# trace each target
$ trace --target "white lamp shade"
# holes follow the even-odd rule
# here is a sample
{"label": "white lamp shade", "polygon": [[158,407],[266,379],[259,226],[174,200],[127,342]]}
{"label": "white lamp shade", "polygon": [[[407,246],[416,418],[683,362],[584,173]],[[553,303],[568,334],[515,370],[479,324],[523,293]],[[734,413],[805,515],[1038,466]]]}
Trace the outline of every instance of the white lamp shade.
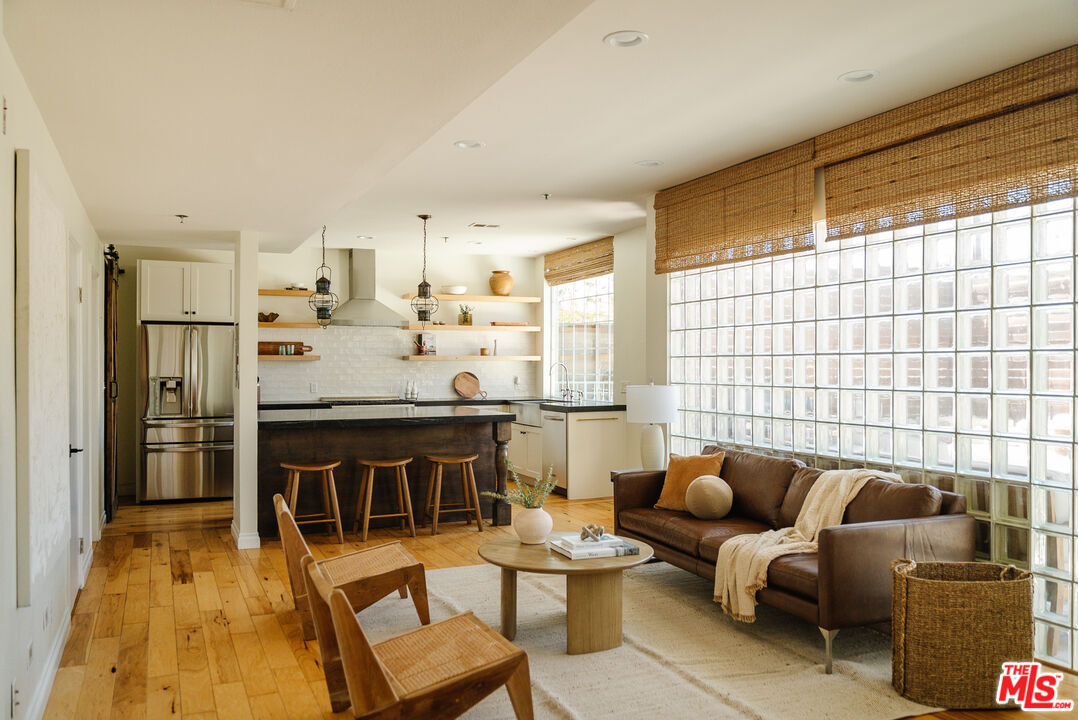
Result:
{"label": "white lamp shade", "polygon": [[661,424],[672,423],[677,420],[678,402],[678,394],[676,386],[666,385],[630,385],[627,389],[627,422],[634,423],[656,423]]}

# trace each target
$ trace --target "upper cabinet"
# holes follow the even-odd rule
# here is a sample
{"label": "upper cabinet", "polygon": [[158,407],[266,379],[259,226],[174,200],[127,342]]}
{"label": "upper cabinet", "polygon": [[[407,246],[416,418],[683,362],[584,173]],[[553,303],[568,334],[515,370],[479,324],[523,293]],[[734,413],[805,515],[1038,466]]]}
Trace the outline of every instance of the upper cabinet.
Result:
{"label": "upper cabinet", "polygon": [[233,267],[229,264],[140,260],[138,264],[139,280],[140,320],[191,322],[234,322]]}

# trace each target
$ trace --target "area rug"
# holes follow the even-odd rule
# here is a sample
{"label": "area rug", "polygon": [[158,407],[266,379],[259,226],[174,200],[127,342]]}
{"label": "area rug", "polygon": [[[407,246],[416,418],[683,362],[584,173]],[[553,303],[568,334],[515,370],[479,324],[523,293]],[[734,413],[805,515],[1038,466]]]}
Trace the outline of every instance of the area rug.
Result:
{"label": "area rug", "polygon": [[[536,718],[709,718],[869,720],[890,720],[936,710],[904,700],[890,686],[890,643],[888,637],[864,628],[845,630],[836,637],[833,675],[823,673],[823,640],[816,627],[766,606],[758,607],[758,620],[751,626],[730,620],[711,599],[712,583],[664,563],[652,563],[624,573],[623,646],[605,652],[573,656],[565,655],[565,577],[522,573],[518,574],[518,631],[514,642],[528,652]],[[494,628],[499,628],[500,570],[489,565],[427,571],[432,621],[469,609]],[[413,604],[394,595],[361,612],[360,618],[371,640],[377,642],[417,627]],[[514,718],[506,691],[498,690],[463,717],[476,720]]]}

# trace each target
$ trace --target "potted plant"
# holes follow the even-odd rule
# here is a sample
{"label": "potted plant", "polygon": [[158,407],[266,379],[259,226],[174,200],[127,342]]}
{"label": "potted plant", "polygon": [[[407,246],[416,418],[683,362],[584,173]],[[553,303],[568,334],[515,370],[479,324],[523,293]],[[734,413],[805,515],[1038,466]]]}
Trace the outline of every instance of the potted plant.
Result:
{"label": "potted plant", "polygon": [[465,304],[460,304],[459,307],[460,313],[458,316],[458,324],[464,326],[472,326],[472,316],[473,306]]}
{"label": "potted plant", "polygon": [[508,469],[516,488],[507,490],[504,494],[485,490],[482,494],[520,506],[522,510],[514,515],[512,525],[522,544],[543,544],[553,529],[553,519],[543,507],[545,501],[555,486],[552,465],[549,469],[545,480],[529,484],[520,481],[512,461],[507,461]]}

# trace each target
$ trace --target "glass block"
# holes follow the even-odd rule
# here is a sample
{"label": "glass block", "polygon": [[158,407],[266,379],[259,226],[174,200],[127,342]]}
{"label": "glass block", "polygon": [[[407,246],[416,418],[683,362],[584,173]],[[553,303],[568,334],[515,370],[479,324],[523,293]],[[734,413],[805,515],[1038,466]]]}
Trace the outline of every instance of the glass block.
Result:
{"label": "glass block", "polygon": [[959,353],[957,357],[959,382],[958,390],[963,391],[988,391],[991,386],[991,362],[989,353]]}
{"label": "glass block", "polygon": [[749,296],[734,297],[735,311],[735,322],[739,325],[750,325],[753,321],[753,298]]}
{"label": "glass block", "polygon": [[1030,441],[1024,440],[1001,438],[993,438],[993,477],[1028,481],[1030,466]]}
{"label": "glass block", "polygon": [[1038,262],[1033,264],[1033,303],[1038,304],[1066,302],[1072,302],[1074,298],[1074,263],[1072,258]]}
{"label": "glass block", "polygon": [[995,377],[994,387],[996,392],[1005,393],[1028,392],[1030,387],[1030,354],[1024,353],[997,353],[993,354]]}
{"label": "glass block", "polygon": [[773,384],[780,386],[789,386],[793,384],[793,377],[794,373],[793,366],[793,356],[785,355],[787,356],[775,356],[773,360]]}
{"label": "glass block", "polygon": [[816,278],[816,255],[812,252],[796,254],[793,258],[794,266],[794,285],[798,288],[805,288],[815,286]]}
{"label": "glass block", "polygon": [[753,381],[756,386],[770,386],[772,383],[772,359],[766,356],[762,357],[753,357]]}
{"label": "glass block", "polygon": [[859,318],[855,319],[846,319],[841,321],[841,352],[856,352],[860,353],[864,352],[865,344],[865,323],[864,319]]}
{"label": "glass block", "polygon": [[780,323],[792,322],[793,318],[793,291],[774,293],[772,310],[773,322]]}
{"label": "glass block", "polygon": [[748,445],[752,445],[752,418],[748,416],[735,416],[734,421],[734,441],[739,444]]}
{"label": "glass block", "polygon": [[735,377],[737,384],[746,385],[752,384],[753,380],[753,361],[751,357],[738,357],[734,359]]}
{"label": "glass block", "polygon": [[773,448],[780,449],[789,451],[794,449],[793,439],[793,423],[788,420],[774,420],[772,427],[774,438]]}
{"label": "glass block", "polygon": [[718,293],[718,297],[722,298],[733,297],[736,291],[735,284],[735,268],[730,266],[725,266],[717,268],[716,275],[716,281]]}
{"label": "glass block", "polygon": [[772,264],[770,260],[764,261],[753,264],[753,291],[759,293],[767,293],[772,291]]}
{"label": "glass block", "polygon": [[896,427],[917,428],[922,427],[922,393],[895,392],[893,396],[894,406],[894,423]]}
{"label": "glass block", "polygon": [[1073,487],[1074,459],[1073,446],[1068,444],[1033,441],[1032,446],[1032,481],[1036,483],[1069,489]]}
{"label": "glass block", "polygon": [[772,321],[772,296],[768,294],[753,296],[753,313],[752,322],[756,324],[770,324]]}
{"label": "glass block", "polygon": [[958,415],[957,428],[959,432],[983,434],[989,434],[991,430],[991,401],[989,395],[958,394]]}
{"label": "glass block", "polygon": [[913,276],[911,277],[897,278],[893,281],[894,307],[894,313],[899,314],[922,312],[922,276]]}
{"label": "glass block", "polygon": [[682,273],[671,273],[669,277],[668,288],[668,295],[670,303],[679,303],[684,302],[684,278]]}
{"label": "glass block", "polygon": [[1040,576],[1035,576],[1033,597],[1034,609],[1034,615],[1039,618],[1070,626],[1072,621],[1072,587],[1070,583],[1052,578]]}
{"label": "glass block", "polygon": [[1033,344],[1036,349],[1058,348],[1063,349],[1073,348],[1073,305],[1034,307],[1033,312]]}
{"label": "glass block", "polygon": [[991,481],[969,478],[960,478],[959,487],[967,499],[967,510],[973,514],[989,515],[991,511]]}
{"label": "glass block", "polygon": [[866,404],[866,411],[865,416],[867,424],[887,426],[891,426],[893,419],[893,408],[892,393],[885,391],[868,391],[865,396]]}
{"label": "glass block", "polygon": [[991,269],[982,269],[961,271],[957,275],[957,305],[960,310],[990,307],[992,290]]}
{"label": "glass block", "polygon": [[670,358],[669,366],[670,378],[671,383],[677,384],[678,383],[684,382],[684,358]]}
{"label": "glass block", "polygon": [[865,428],[861,425],[841,425],[841,457],[846,458],[863,459],[866,453],[865,434]]}
{"label": "glass block", "polygon": [[709,411],[714,411],[716,408],[718,386],[700,386],[700,407]]}
{"label": "glass block", "polygon": [[895,316],[895,334],[894,340],[896,351],[916,351],[922,348],[922,315],[917,315]]}
{"label": "glass block", "polygon": [[924,474],[924,483],[936,487],[945,492],[959,492],[956,476],[952,474],[926,471]]}
{"label": "glass block", "polygon": [[[1000,350],[1029,348],[1031,339],[1030,316],[1030,308],[1016,308],[1018,309],[994,310],[994,329],[993,336],[994,348]],[[1041,311],[1047,308],[1040,308]]]}
{"label": "glass block", "polygon": [[991,472],[991,440],[987,437],[964,435],[959,435],[957,439],[958,455],[958,471],[964,474],[969,474],[985,476],[989,476]]}
{"label": "glass block", "polygon": [[865,313],[865,285],[861,283],[842,284],[840,307],[842,317],[863,317]]}
{"label": "glass block", "polygon": [[733,296],[737,297],[751,295],[753,292],[753,272],[751,263],[740,263],[734,266],[735,277],[734,282],[735,291]]}
{"label": "glass block", "polygon": [[957,232],[957,264],[959,268],[987,267],[991,262],[991,230],[990,226],[977,227],[962,229]]}
{"label": "glass block", "polygon": [[826,286],[817,288],[816,293],[816,305],[815,307],[817,319],[831,319],[840,317],[840,288],[837,286]]}
{"label": "glass block", "polygon": [[926,350],[953,350],[955,346],[955,315],[951,313],[937,313],[923,315],[924,329],[924,346]]}
{"label": "glass block", "polygon": [[1033,513],[1032,522],[1034,527],[1059,533],[1072,534],[1074,529],[1073,516],[1074,494],[1068,490],[1033,485],[1032,490]]}
{"label": "glass block", "polygon": [[699,355],[701,346],[700,337],[701,330],[695,329],[684,331],[685,355]]}
{"label": "glass block", "polygon": [[673,305],[670,305],[669,314],[670,330],[676,330],[683,329],[685,325],[684,323],[685,307],[684,305],[677,304]]}
{"label": "glass block", "polygon": [[734,353],[741,355],[751,355],[753,351],[753,328],[750,326],[735,327],[735,338]]}
{"label": "glass block", "polygon": [[818,419],[826,421],[838,421],[840,416],[839,390],[820,389],[816,391],[816,411]]}
{"label": "glass block", "polygon": [[923,248],[922,239],[918,237],[894,242],[894,273],[896,277],[923,273]]}
{"label": "glass block", "polygon": [[715,400],[716,398],[716,410],[725,413],[730,413],[734,412],[734,398],[735,388],[731,386],[721,386],[716,389]]}
{"label": "glass block", "polygon": [[933,235],[929,235],[924,238],[924,269],[926,273],[954,269],[956,260],[955,233],[941,233]]}
{"label": "glass block", "polygon": [[735,412],[739,414],[752,414],[753,410],[752,399],[752,387],[744,387],[738,386],[735,390]]}
{"label": "glass block", "polygon": [[889,278],[893,273],[893,246],[887,243],[866,246],[865,255],[865,275],[867,279]]}
{"label": "glass block", "polygon": [[1065,257],[1074,254],[1074,222],[1072,213],[1061,214],[1037,217],[1033,218],[1033,235],[1034,257],[1039,258]]}
{"label": "glass block", "polygon": [[816,444],[816,429],[814,423],[795,421],[793,425],[794,439],[794,449],[800,452],[806,452],[811,453],[815,452]]}
{"label": "glass block", "polygon": [[858,390],[841,390],[841,421],[844,423],[858,423],[863,424],[865,421],[865,395],[864,391]]}
{"label": "glass block", "polygon": [[700,382],[700,357],[687,357],[684,361],[684,381],[690,383],[696,383]]}
{"label": "glass block", "polygon": [[1046,396],[1034,396],[1032,403],[1033,431],[1033,438],[1038,439],[1061,441],[1068,441],[1073,438],[1074,410],[1074,397]]}
{"label": "glass block", "polygon": [[925,465],[926,469],[945,470],[954,470],[956,466],[956,443],[954,434],[924,432],[924,445]]}
{"label": "glass block", "polygon": [[807,420],[815,419],[815,391],[811,389],[804,389],[798,388],[793,391],[793,410],[795,418]]}
{"label": "glass block", "polygon": [[822,387],[837,387],[840,383],[840,361],[838,356],[821,356],[816,357],[816,366],[817,384]]}
{"label": "glass block", "polygon": [[1074,200],[1069,197],[1055,199],[1033,205],[1033,216],[1049,215],[1070,210],[1074,208]]}
{"label": "glass block", "polygon": [[1068,535],[1062,535],[1040,531],[1035,529],[1032,533],[1032,569],[1035,573],[1047,575],[1070,580],[1073,576],[1073,551],[1074,539]]}
{"label": "glass block", "polygon": [[720,328],[715,329],[715,341],[712,352],[732,353],[736,351],[736,337],[735,328],[730,327]]}
{"label": "glass block", "polygon": [[840,265],[840,258],[838,252],[819,253],[816,257],[816,284],[822,286],[827,285],[836,284],[841,280]]}
{"label": "glass block", "polygon": [[925,424],[933,429],[950,430],[955,429],[956,415],[956,408],[955,395],[948,393],[930,393],[925,393],[923,397]]}
{"label": "glass block", "polygon": [[700,326],[706,328],[714,327],[718,325],[717,301],[713,300],[707,300],[701,302],[700,306],[701,310],[701,319]]}
{"label": "glass block", "polygon": [[793,310],[794,314],[794,319],[800,321],[807,320],[811,320],[815,318],[815,310],[816,292],[813,288],[794,290]]}
{"label": "glass block", "polygon": [[1033,356],[1033,393],[1070,395],[1074,394],[1074,354],[1069,352],[1034,351]]}
{"label": "glass block", "polygon": [[1029,220],[1020,220],[1015,222],[1005,223],[998,223],[993,226],[993,245],[994,263],[997,267],[1004,264],[1029,261],[1031,254],[1031,224]]}
{"label": "glass block", "polygon": [[894,453],[892,432],[889,428],[875,427],[869,427],[865,429],[866,455],[869,460],[890,465],[894,459]]}
{"label": "glass block", "polygon": [[990,521],[977,519],[974,526],[975,533],[974,537],[975,557],[979,560],[990,560],[992,556],[991,538],[992,534],[991,529],[991,525]]}
{"label": "glass block", "polygon": [[865,288],[866,297],[865,301],[866,315],[876,315],[891,314],[893,310],[892,280],[883,280],[866,283]]}
{"label": "glass block", "polygon": [[894,434],[894,450],[895,464],[920,468],[923,464],[923,442],[921,432],[917,431],[895,429]]}
{"label": "glass block", "polygon": [[806,356],[802,355],[797,355],[794,359],[794,384],[800,386],[812,386],[816,385],[815,357],[810,355]]}
{"label": "glass block", "polygon": [[794,284],[794,278],[793,259],[789,257],[774,259],[772,263],[772,289],[775,291],[788,290],[793,288]]}
{"label": "glass block", "polygon": [[954,390],[956,381],[956,364],[955,355],[948,353],[926,353],[924,357],[924,385],[926,389],[935,390]]}
{"label": "glass block", "polygon": [[714,384],[718,379],[718,360],[714,357],[702,357],[700,360],[700,382],[709,386]]}
{"label": "glass block", "polygon": [[893,386],[893,358],[889,355],[868,355],[866,358],[866,387],[873,388],[889,388]]}
{"label": "glass block", "polygon": [[788,354],[793,352],[793,328],[792,324],[777,324],[772,326],[772,354]]}
{"label": "glass block", "polygon": [[1007,525],[996,525],[993,547],[996,562],[1015,565],[1022,568],[1028,568],[1030,550],[1029,530],[1025,528],[1015,527]]}
{"label": "glass block", "polygon": [[956,294],[956,278],[955,273],[938,273],[924,276],[924,310],[931,311],[953,310],[955,306]]}
{"label": "glass block", "polygon": [[861,388],[865,386],[865,363],[863,354],[855,355],[843,355],[840,360],[841,370],[841,386],[845,388]]}
{"label": "glass block", "polygon": [[794,346],[794,352],[799,354],[815,352],[815,324],[811,322],[795,323],[793,332]]}
{"label": "glass block", "polygon": [[870,317],[865,320],[865,347],[870,352],[884,352],[892,350],[893,346],[892,339],[892,317]]}
{"label": "glass block", "polygon": [[892,231],[882,231],[867,235],[865,239],[866,245],[885,243],[889,246],[893,244],[894,234]]}
{"label": "glass block", "polygon": [[982,311],[973,311],[961,312],[957,314],[958,332],[958,350],[988,350],[991,346],[991,311],[984,310]]}
{"label": "glass block", "polygon": [[1030,430],[1030,399],[1026,396],[1019,396],[997,395],[994,399],[993,428],[994,434],[1016,437],[1028,437]]}
{"label": "glass block", "polygon": [[995,268],[994,280],[995,284],[993,300],[995,307],[1029,305],[1031,296],[1030,267],[1027,263],[1000,267]]}
{"label": "glass block", "polygon": [[841,345],[841,326],[839,321],[825,321],[816,323],[816,348],[818,353],[826,353],[839,352]]}
{"label": "glass block", "polygon": [[914,390],[923,388],[922,356],[918,354],[903,354],[894,356],[894,385],[897,390]]}
{"label": "glass block", "polygon": [[858,247],[840,251],[841,261],[841,281],[846,282],[863,281],[865,278],[865,253],[862,248]]}
{"label": "glass block", "polygon": [[684,343],[684,331],[674,331],[670,333],[669,354],[672,356],[685,356]]}
{"label": "glass block", "polygon": [[911,468],[901,468],[894,471],[902,478],[904,482],[912,484],[921,484],[926,483],[923,471],[919,469]]}
{"label": "glass block", "polygon": [[700,279],[699,272],[686,273],[685,280],[685,300],[689,302],[700,300]]}
{"label": "glass block", "polygon": [[700,435],[703,440],[716,440],[716,416],[712,413],[706,413],[701,415]]}
{"label": "glass block", "polygon": [[818,423],[816,426],[816,450],[818,454],[836,457],[839,455],[839,426],[836,424]]}
{"label": "glass block", "polygon": [[755,417],[753,420],[753,444],[757,447],[771,448],[774,445],[772,421],[768,418]]}
{"label": "glass block", "polygon": [[718,297],[717,276],[717,271],[713,269],[701,271],[701,299],[713,299]]}

